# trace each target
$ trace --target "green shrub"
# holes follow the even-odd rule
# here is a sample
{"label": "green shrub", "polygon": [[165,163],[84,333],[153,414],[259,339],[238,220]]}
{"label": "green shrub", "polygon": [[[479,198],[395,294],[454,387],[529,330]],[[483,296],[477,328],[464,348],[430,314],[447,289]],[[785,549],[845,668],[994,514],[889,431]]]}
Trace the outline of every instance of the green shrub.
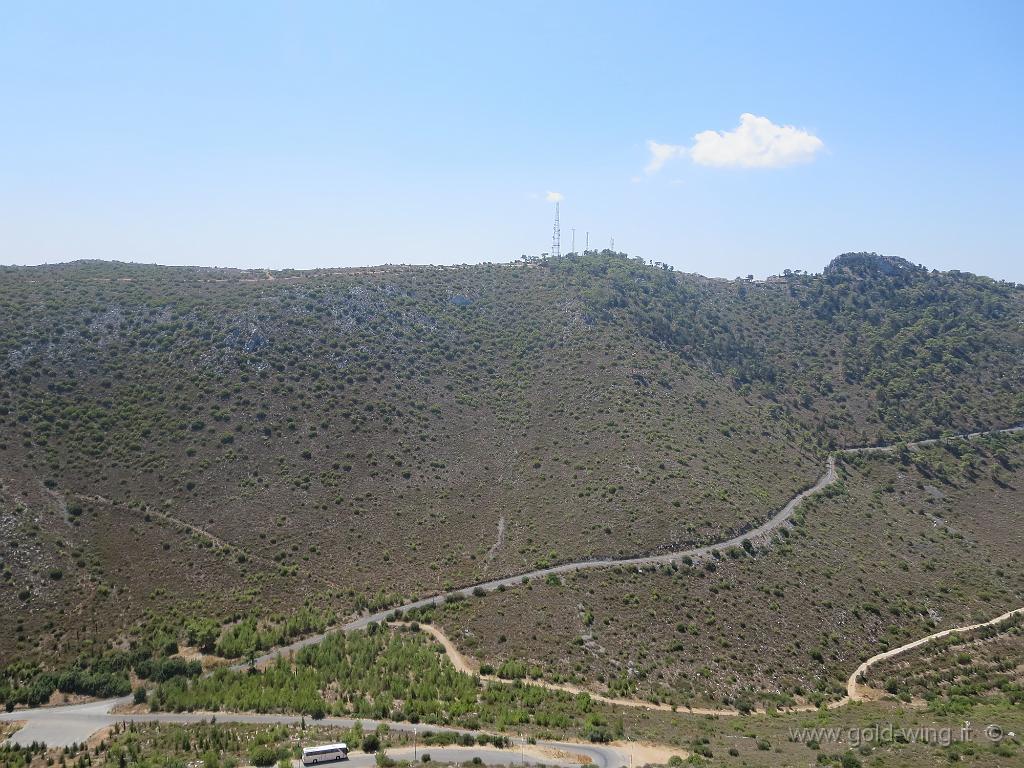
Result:
{"label": "green shrub", "polygon": [[278,750],[272,747],[264,745],[258,745],[251,748],[249,752],[249,760],[253,765],[261,768],[275,765],[281,756]]}

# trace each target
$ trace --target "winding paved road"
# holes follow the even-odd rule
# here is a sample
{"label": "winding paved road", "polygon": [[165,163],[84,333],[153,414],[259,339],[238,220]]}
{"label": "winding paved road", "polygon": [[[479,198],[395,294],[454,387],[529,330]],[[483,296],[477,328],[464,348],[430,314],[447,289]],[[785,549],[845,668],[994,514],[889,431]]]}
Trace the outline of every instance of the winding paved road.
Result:
{"label": "winding paved road", "polygon": [[[798,494],[781,510],[761,525],[727,540],[695,548],[656,555],[619,559],[610,558],[571,562],[474,584],[449,592],[420,599],[402,605],[359,617],[341,626],[341,632],[365,628],[368,624],[384,622],[397,611],[403,612],[439,604],[452,595],[468,598],[481,591],[492,592],[502,588],[510,588],[522,585],[526,580],[541,579],[553,574],[563,574],[585,570],[621,566],[656,566],[680,561],[684,558],[699,559],[711,556],[715,550],[726,549],[769,535],[789,519],[802,501],[837,481],[834,456],[827,460],[826,471],[814,485]],[[286,655],[307,646],[321,642],[330,632],[311,636],[274,650],[257,658],[256,664],[272,661],[279,654]]]}
{"label": "winding paved road", "polygon": [[[384,622],[397,611],[406,611],[438,604],[451,595],[469,597],[481,590],[489,592],[521,585],[526,580],[544,578],[552,574],[562,574],[591,569],[624,566],[642,567],[663,565],[681,561],[687,557],[695,560],[711,556],[714,551],[727,549],[760,539],[772,534],[791,518],[797,507],[808,497],[818,493],[835,483],[838,478],[835,462],[835,455],[853,455],[859,453],[880,453],[896,451],[897,445],[843,448],[828,457],[825,471],[815,484],[796,495],[777,513],[760,525],[727,540],[695,548],[656,555],[619,559],[611,558],[572,562],[470,585],[454,591],[416,600],[397,607],[384,610],[357,618],[341,626],[341,632],[364,628],[371,622]],[[991,435],[1024,432],[1023,426],[917,441],[906,444],[908,448],[927,447],[955,440],[969,440]],[[271,661],[279,654],[285,655],[321,641],[330,632],[308,637],[272,651],[256,659],[257,664]]]}
{"label": "winding paved road", "polygon": [[[897,445],[842,449],[829,456],[825,472],[814,485],[797,494],[777,513],[760,525],[722,542],[665,554],[619,559],[600,559],[568,563],[467,586],[455,591],[416,600],[403,605],[357,618],[332,631],[349,631],[364,628],[372,622],[384,622],[396,611],[405,611],[437,604],[451,595],[470,596],[482,590],[486,592],[518,586],[528,580],[589,569],[623,566],[655,566],[680,561],[686,557],[698,559],[710,556],[714,550],[729,548],[770,535],[788,521],[802,501],[835,483],[838,478],[834,456],[895,451]],[[243,722],[291,723],[299,721],[299,716],[215,713],[154,713],[118,716],[110,714],[111,709],[130,703],[130,696],[84,704],[23,710],[0,714],[0,721],[25,721],[26,725],[11,737],[11,741],[21,744],[42,741],[52,746],[62,746],[83,741],[98,730],[120,720],[144,722],[197,722],[214,717],[223,722]],[[588,756],[598,768],[614,768],[620,764],[621,754],[612,748],[574,744],[549,742],[552,747]],[[970,440],[990,435],[1024,432],[1023,426],[923,440],[905,444],[910,448],[925,447],[956,440]],[[322,641],[330,632],[308,637],[258,657],[256,663],[265,663]],[[850,678],[856,688],[856,677],[874,663],[948,633],[967,631],[981,625],[951,629],[869,659]],[[321,722],[349,727],[354,721],[342,718],[328,718]],[[413,725],[388,722],[393,730],[411,730]],[[1022,608],[986,623],[999,623]],[[247,663],[238,663],[231,668],[244,668]],[[374,721],[362,720],[375,728]]]}

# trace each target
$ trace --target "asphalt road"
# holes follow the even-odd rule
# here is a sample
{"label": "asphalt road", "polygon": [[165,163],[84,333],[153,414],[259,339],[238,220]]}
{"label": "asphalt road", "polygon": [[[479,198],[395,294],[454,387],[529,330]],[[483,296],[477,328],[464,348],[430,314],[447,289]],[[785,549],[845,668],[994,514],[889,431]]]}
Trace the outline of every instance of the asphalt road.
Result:
{"label": "asphalt road", "polygon": [[[573,562],[471,585],[447,593],[419,599],[394,608],[359,617],[341,626],[341,632],[364,628],[371,622],[383,622],[396,611],[406,611],[440,603],[449,595],[471,596],[480,590],[488,592],[520,586],[524,580],[542,579],[552,574],[564,574],[583,570],[618,566],[651,567],[682,561],[685,556],[695,560],[711,556],[714,550],[727,549],[760,539],[774,532],[790,519],[798,506],[808,497],[818,493],[836,482],[835,458],[833,454],[827,460],[825,472],[814,485],[796,495],[779,511],[763,523],[727,540],[700,547],[656,555],[621,559],[601,559]],[[906,445],[911,448],[933,446],[950,440],[973,439],[988,435],[1013,433],[1024,431],[1024,425],[1011,428],[917,441]],[[258,657],[256,663],[265,663],[273,660],[278,654],[286,655],[307,646],[319,643],[329,632],[305,638]],[[849,448],[837,451],[837,454],[875,453],[895,451],[896,445]]]}
{"label": "asphalt road", "polygon": [[[600,559],[572,562],[470,585],[454,591],[424,598],[395,607],[359,617],[341,626],[341,632],[361,629],[374,622],[381,623],[397,611],[405,611],[439,604],[452,594],[468,598],[481,590],[489,592],[523,585],[524,580],[543,579],[552,574],[562,574],[591,569],[619,566],[650,567],[678,562],[687,557],[698,559],[711,556],[714,550],[742,546],[743,542],[760,538],[772,533],[788,520],[803,500],[833,484],[837,479],[834,457],[829,457],[825,472],[814,485],[793,497],[782,509],[765,522],[730,539],[701,547],[656,555],[619,559]],[[287,655],[305,647],[320,643],[329,632],[307,637],[256,658],[257,664],[273,661],[278,655]],[[248,664],[242,663],[234,666],[241,669]]]}
{"label": "asphalt road", "polygon": [[107,714],[111,708],[131,702],[131,696],[114,699],[110,699],[82,704],[22,710],[9,713],[0,713],[0,721],[26,721],[26,725],[14,734],[8,741],[25,746],[35,742],[41,742],[51,746],[65,746],[86,741],[91,735],[102,728],[112,724],[119,719]]}
{"label": "asphalt road", "polygon": [[[486,765],[503,765],[507,766],[530,765],[561,766],[565,768],[578,768],[581,763],[552,757],[542,759],[528,753],[521,753],[519,749],[469,748],[429,747],[421,747],[417,750],[410,748],[387,750],[387,755],[393,759],[414,761],[421,759],[424,754],[429,754],[433,762],[460,763],[479,757]],[[376,756],[372,754],[351,754],[347,760],[326,764],[327,768],[376,768]],[[301,760],[295,760],[293,768],[302,768]]]}
{"label": "asphalt road", "polygon": [[[84,742],[99,730],[118,722],[150,722],[184,724],[207,722],[214,718],[220,723],[265,724],[299,724],[303,717],[296,715],[237,713],[148,713],[133,715],[115,715],[108,712],[114,707],[130,703],[131,696],[83,704],[32,709],[0,714],[0,721],[28,721],[9,741],[24,745],[42,741],[53,748]],[[629,764],[629,754],[614,747],[567,742],[539,741],[534,745],[526,745],[523,739],[513,738],[513,748],[501,750],[490,747],[440,747],[420,746],[417,753],[429,752],[436,761],[465,762],[477,756],[490,765],[533,764],[572,766],[587,762],[598,768],[620,768]],[[385,723],[391,731],[411,733],[415,730],[451,731],[462,734],[475,732],[455,728],[363,719],[358,720],[368,732]],[[534,747],[579,756],[578,760],[547,758],[541,759],[530,754],[529,750]],[[374,756],[355,753],[346,761],[331,764],[343,767],[375,765]],[[358,721],[354,718],[327,717],[316,721],[316,725],[349,728]],[[388,755],[403,756],[406,750],[401,748],[388,751]],[[314,721],[307,717],[305,721],[308,725]]]}
{"label": "asphalt road", "polygon": [[[360,629],[372,622],[383,622],[397,610],[405,611],[439,603],[452,593],[468,597],[478,590],[489,592],[521,585],[523,581],[588,569],[616,566],[655,566],[679,561],[686,557],[697,559],[709,556],[716,549],[727,549],[769,535],[786,522],[805,498],[821,491],[837,481],[834,455],[828,458],[825,472],[814,485],[793,497],[782,509],[762,524],[723,542],[682,551],[625,559],[604,559],[569,563],[467,586],[453,592],[424,598],[393,608],[357,618],[340,627],[341,631]],[[26,721],[26,725],[10,739],[21,744],[41,741],[53,746],[62,746],[86,740],[92,733],[118,720],[177,722],[197,722],[212,716],[195,714],[152,714],[117,717],[108,714],[110,709],[130,701],[128,697],[84,704],[0,713],[0,721]],[[228,722],[298,722],[298,717],[274,715],[230,715],[216,713],[217,720]],[[257,658],[257,663],[266,662],[322,641],[328,632],[303,639]],[[1024,426],[907,443],[908,447],[923,447],[958,439],[972,439],[988,435],[1024,431]],[[598,768],[619,766],[619,754],[603,748],[586,747],[597,751],[592,759]],[[838,454],[894,451],[896,446],[875,446],[840,450]],[[323,722],[349,725],[354,721],[329,717]],[[413,726],[399,723],[388,723],[393,730],[411,730]],[[578,752],[584,747],[566,744],[559,746]],[[247,666],[244,662],[233,666],[238,669]]]}

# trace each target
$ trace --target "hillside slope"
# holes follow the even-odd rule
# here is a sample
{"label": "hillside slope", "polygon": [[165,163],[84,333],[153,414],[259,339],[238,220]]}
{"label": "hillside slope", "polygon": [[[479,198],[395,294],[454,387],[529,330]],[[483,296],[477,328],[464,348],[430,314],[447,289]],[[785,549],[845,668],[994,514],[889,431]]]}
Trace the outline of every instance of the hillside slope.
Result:
{"label": "hillside slope", "polygon": [[17,607],[18,633],[0,638],[0,659],[77,653],[89,639],[109,640],[155,615],[204,616],[220,621],[252,612],[289,611],[302,602],[340,612],[564,560],[659,551],[716,540],[766,517],[817,476],[826,449],[1024,422],[1024,289],[966,274],[929,272],[898,261],[862,254],[839,257],[821,276],[791,275],[764,283],[720,281],[666,271],[608,252],[553,261],[451,268],[388,267],[299,273],[155,267],[94,262],[35,268],[0,268],[0,491],[4,601]]}
{"label": "hillside slope", "polygon": [[681,706],[758,706],[842,698],[848,677],[864,658],[939,630],[987,620],[1024,604],[1024,514],[1024,435],[1018,433],[908,452],[905,456],[878,453],[844,458],[839,462],[840,484],[804,504],[791,527],[768,546],[722,551],[720,558],[675,568],[606,570],[577,574],[450,605],[415,619],[432,618],[461,649],[503,674],[515,677],[531,673],[553,681],[563,680],[617,696],[634,696]]}

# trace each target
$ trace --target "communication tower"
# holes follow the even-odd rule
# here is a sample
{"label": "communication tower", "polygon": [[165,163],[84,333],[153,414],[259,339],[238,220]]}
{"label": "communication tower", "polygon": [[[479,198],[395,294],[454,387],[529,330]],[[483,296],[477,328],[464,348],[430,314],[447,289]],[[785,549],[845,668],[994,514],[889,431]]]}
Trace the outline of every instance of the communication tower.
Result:
{"label": "communication tower", "polygon": [[553,258],[560,258],[560,234],[559,211],[559,202],[555,201],[555,213],[551,254]]}

